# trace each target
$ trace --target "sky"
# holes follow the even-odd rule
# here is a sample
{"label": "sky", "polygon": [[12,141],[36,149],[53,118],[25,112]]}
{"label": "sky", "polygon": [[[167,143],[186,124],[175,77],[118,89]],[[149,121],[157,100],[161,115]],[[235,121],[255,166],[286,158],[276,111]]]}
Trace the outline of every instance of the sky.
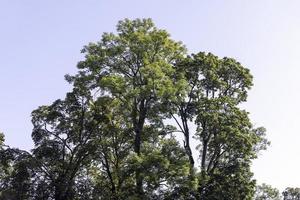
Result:
{"label": "sky", "polygon": [[221,57],[233,57],[250,69],[254,77],[254,85],[249,94],[248,101],[243,106],[250,114],[252,122],[257,126],[264,126],[267,130],[267,137],[272,142],[267,151],[261,153],[258,159],[253,162],[252,169],[259,183],[267,183],[282,190],[286,187],[300,187],[300,134],[299,129],[300,115],[300,11],[300,0],[188,0],[184,1],[164,0],[126,0],[42,0],[0,0],[0,130],[5,133],[6,143],[10,146],[28,150],[32,148],[31,133],[32,128],[30,115],[31,111],[42,105],[47,105],[59,98],[64,98],[65,93],[71,89],[64,79],[64,74],[76,74],[76,63],[84,58],[80,51],[84,45],[99,40],[103,32],[113,32],[118,21],[127,18],[131,19],[140,18],[152,18],[158,28],[167,29],[173,39],[182,41],[192,54],[201,51],[210,52]]}

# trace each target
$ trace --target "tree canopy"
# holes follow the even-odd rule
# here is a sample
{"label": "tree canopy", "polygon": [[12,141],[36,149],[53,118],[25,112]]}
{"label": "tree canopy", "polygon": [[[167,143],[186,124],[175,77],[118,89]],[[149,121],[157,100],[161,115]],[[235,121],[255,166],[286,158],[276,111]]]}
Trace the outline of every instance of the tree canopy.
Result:
{"label": "tree canopy", "polygon": [[282,194],[284,198],[282,199],[287,200],[300,200],[300,188],[287,187],[282,193]]}
{"label": "tree canopy", "polygon": [[[249,113],[241,108],[240,104],[246,101],[248,91],[252,86],[252,76],[249,70],[233,58],[220,58],[210,53],[201,52],[190,54],[182,43],[171,39],[170,35],[167,31],[157,28],[151,19],[140,19],[130,20],[126,19],[118,23],[116,33],[104,33],[99,42],[89,44],[83,48],[84,59],[77,64],[78,73],[74,75],[65,75],[66,80],[74,87],[63,100],[59,99],[50,105],[41,106],[32,112],[33,134],[34,148],[29,152],[1,147],[1,170],[0,199],[43,199],[47,200],[96,199],[110,199],[114,200],[129,199],[219,199],[251,200],[254,196],[256,184],[250,169],[251,161],[256,158],[259,151],[265,149],[269,143],[265,137],[265,129],[261,127],[254,127],[249,118]],[[197,144],[197,150],[191,147],[192,137]],[[199,158],[194,155],[198,150]],[[1,135],[0,139],[1,145],[3,140]],[[182,143],[179,138],[184,138]]]}
{"label": "tree canopy", "polygon": [[255,196],[254,200],[280,200],[281,198],[280,193],[278,189],[274,188],[271,186],[264,183],[262,185],[258,185],[256,189]]}

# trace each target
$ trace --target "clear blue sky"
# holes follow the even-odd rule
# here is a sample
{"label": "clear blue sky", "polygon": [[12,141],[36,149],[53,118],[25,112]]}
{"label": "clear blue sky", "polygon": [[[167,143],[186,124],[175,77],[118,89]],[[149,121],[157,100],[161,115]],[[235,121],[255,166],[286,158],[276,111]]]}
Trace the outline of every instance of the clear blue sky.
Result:
{"label": "clear blue sky", "polygon": [[254,162],[253,170],[259,182],[265,182],[282,189],[288,186],[300,186],[300,145],[299,123],[300,119],[300,78],[300,1],[294,0],[222,0],[195,0],[191,1],[157,0],[146,1],[136,0],[119,1],[115,0],[76,0],[1,0],[0,5],[0,55],[1,59],[0,70],[0,130],[5,132],[7,144],[24,149],[32,148],[30,114],[32,110],[41,105],[48,104],[58,98],[63,98],[65,93],[71,87],[64,81],[63,74],[76,72],[76,64],[82,57],[80,50],[87,42],[97,41],[103,32],[110,32],[115,30],[115,26],[118,20],[126,18],[152,18],[158,27],[167,29],[175,40],[181,40],[191,52],[208,51],[220,56],[234,57],[244,65],[249,68],[254,76],[254,88],[250,93],[249,100],[244,106],[251,114],[252,121],[258,126],[265,126],[268,131],[268,137],[273,145]]}

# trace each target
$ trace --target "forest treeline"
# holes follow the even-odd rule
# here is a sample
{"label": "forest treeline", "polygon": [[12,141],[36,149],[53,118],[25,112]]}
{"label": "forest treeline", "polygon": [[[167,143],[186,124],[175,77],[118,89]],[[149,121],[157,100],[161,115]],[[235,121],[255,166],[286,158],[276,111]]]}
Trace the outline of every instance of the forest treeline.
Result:
{"label": "forest treeline", "polygon": [[[245,200],[271,195],[278,190],[265,185],[258,190],[250,168],[252,160],[256,158],[259,151],[266,149],[269,143],[265,136],[265,129],[261,127],[254,127],[249,118],[248,112],[240,108],[240,104],[247,100],[247,93],[251,87],[253,78],[248,69],[232,58],[220,58],[210,53],[199,52],[189,55],[183,43],[172,40],[166,31],[156,28],[151,19],[142,19],[130,20],[126,19],[119,22],[115,33],[104,33],[99,42],[89,44],[83,48],[84,59],[77,64],[78,73],[74,75],[65,75],[66,80],[74,87],[66,95],[64,99],[58,99],[50,105],[41,106],[32,112],[32,139],[35,145],[30,152],[6,146],[1,134],[0,165],[0,200],[116,200],[160,199]],[[196,150],[191,147],[191,139],[197,144]]]}

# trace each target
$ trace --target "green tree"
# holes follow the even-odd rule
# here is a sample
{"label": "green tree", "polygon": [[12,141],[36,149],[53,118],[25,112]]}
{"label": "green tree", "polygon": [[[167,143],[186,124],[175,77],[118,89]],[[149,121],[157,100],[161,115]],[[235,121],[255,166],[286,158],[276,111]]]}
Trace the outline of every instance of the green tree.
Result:
{"label": "green tree", "polygon": [[[175,101],[171,101],[171,104],[177,108],[175,113],[171,108],[171,115],[177,124],[185,139],[184,146],[189,157],[191,167],[193,167],[193,158],[189,143],[191,126],[196,126],[198,130],[193,134],[199,142],[198,149],[200,152],[200,168],[199,191],[202,199],[251,199],[255,186],[255,182],[250,171],[250,166],[251,160],[255,158],[258,151],[266,148],[268,141],[264,138],[265,134],[265,128],[254,128],[249,119],[247,112],[239,108],[239,104],[247,100],[247,92],[252,85],[252,77],[248,70],[232,58],[226,58],[221,59],[210,53],[206,54],[201,52],[187,57],[177,64],[178,71],[183,73],[188,83],[188,90],[186,98],[180,98]],[[228,192],[228,196],[224,195]]]}
{"label": "green tree", "polygon": [[[101,134],[102,128],[105,118],[102,113],[98,113],[99,120],[95,121],[93,113],[90,108],[90,94],[83,91],[75,90],[67,95],[65,100],[58,100],[49,106],[42,106],[32,112],[33,131],[32,136],[35,146],[33,150],[33,156],[36,166],[36,170],[40,177],[36,182],[40,187],[41,192],[49,194],[50,197],[56,200],[63,200],[74,199],[78,193],[76,184],[79,173],[84,168],[89,165],[96,151],[97,141],[94,139],[96,134]],[[42,191],[44,187],[48,191]]]}
{"label": "green tree", "polygon": [[[250,170],[251,161],[256,158],[258,151],[266,148],[268,142],[265,138],[265,128],[254,128],[246,111],[240,108],[240,104],[247,100],[247,93],[252,85],[252,76],[247,68],[231,58],[220,58],[210,53],[202,53],[187,55],[185,47],[179,42],[172,40],[166,31],[156,28],[150,19],[127,20],[118,22],[116,33],[103,33],[101,41],[85,46],[82,51],[85,55],[85,59],[77,64],[78,72],[75,76],[66,75],[66,80],[73,85],[73,90],[67,94],[65,99],[56,101],[48,106],[42,106],[32,112],[33,134],[34,147],[31,153],[15,149],[1,147],[3,140],[0,135],[1,177],[1,188],[0,199],[42,199],[46,200],[91,199],[95,200],[106,199],[116,200],[127,199],[187,199],[192,200],[197,199],[210,200],[230,199],[243,200],[252,199],[255,191],[255,181]],[[197,167],[190,140],[193,136],[197,142],[200,155],[200,167]],[[179,132],[184,140],[182,146],[178,140]],[[176,124],[169,123],[172,119]]]}
{"label": "green tree", "polygon": [[31,192],[31,186],[32,171],[29,170],[28,166],[30,166],[30,155],[28,152],[13,148],[11,148],[4,144],[4,134],[0,133],[0,199],[7,200],[25,200],[30,198]]}
{"label": "green tree", "polygon": [[[174,82],[174,77],[178,75],[174,68],[174,63],[179,59],[183,57],[186,50],[181,43],[171,40],[167,32],[156,28],[150,19],[138,19],[132,21],[128,20],[120,21],[117,27],[117,34],[105,33],[100,42],[91,44],[85,47],[83,51],[86,55],[86,59],[78,64],[80,71],[77,77],[68,77],[69,81],[74,81],[75,86],[83,83],[91,90],[99,90],[112,96],[119,99],[122,104],[124,117],[130,124],[134,138],[133,145],[136,156],[143,158],[142,151],[145,134],[145,124],[148,123],[157,126],[162,125],[163,113],[163,109],[162,104],[165,100],[184,95],[186,82],[184,79]],[[136,181],[135,179],[137,198],[143,198],[144,194],[143,183],[144,185],[143,169],[139,166],[135,171]]]}
{"label": "green tree", "polygon": [[256,186],[256,190],[254,199],[257,200],[280,200],[281,198],[280,193],[278,189],[272,187],[272,186],[262,183],[264,184]]}
{"label": "green tree", "polygon": [[[163,131],[167,127],[164,120],[171,117],[176,121],[179,130],[169,129],[167,133],[181,131],[184,136],[184,148],[189,161],[189,173],[192,181],[199,182],[199,193],[202,199],[222,198],[249,199],[253,196],[255,188],[255,182],[250,171],[251,160],[255,158],[258,151],[266,148],[268,141],[264,138],[265,132],[264,128],[254,128],[249,119],[247,112],[239,107],[240,103],[245,102],[247,98],[247,91],[252,87],[252,77],[249,70],[233,59],[229,58],[220,59],[212,54],[199,53],[191,56],[185,56],[185,49],[181,44],[173,41],[165,31],[156,29],[151,20],[138,20],[126,20],[120,22],[117,27],[117,34],[104,34],[100,42],[86,46],[83,51],[86,55],[86,59],[78,64],[79,72],[75,77],[67,76],[68,80],[73,83],[75,87],[84,87],[118,99],[121,103],[122,113],[134,136],[133,147],[140,167],[135,168],[135,181],[137,198],[143,198],[145,180],[143,169],[143,149],[147,142],[147,126],[153,126],[159,131]],[[190,123],[197,125],[197,130],[193,135],[199,142],[198,148],[200,152],[200,174],[196,179],[194,172],[194,160],[190,144]],[[229,192],[227,197],[223,195],[225,190]]]}

